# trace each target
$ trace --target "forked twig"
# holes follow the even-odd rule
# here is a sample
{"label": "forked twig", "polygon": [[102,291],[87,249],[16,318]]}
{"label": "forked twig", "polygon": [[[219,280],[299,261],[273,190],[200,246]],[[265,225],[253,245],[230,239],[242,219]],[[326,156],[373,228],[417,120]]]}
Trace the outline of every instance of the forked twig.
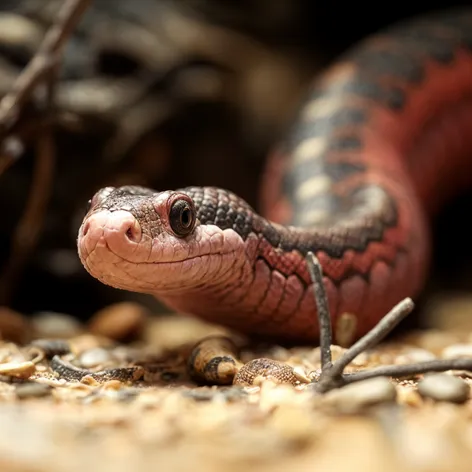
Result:
{"label": "forked twig", "polygon": [[393,377],[400,378],[406,376],[419,375],[431,372],[443,372],[449,370],[472,370],[472,359],[448,359],[414,363],[406,365],[396,365],[382,366],[345,375],[344,370],[351,361],[360,354],[376,345],[388,335],[414,308],[414,303],[409,297],[399,303],[370,331],[349,348],[340,358],[333,363],[331,361],[331,347],[332,341],[331,318],[329,311],[326,293],[323,282],[323,276],[321,266],[317,258],[312,252],[308,252],[306,259],[311,278],[313,282],[315,299],[320,330],[321,368],[321,373],[318,379],[312,382],[311,387],[316,393],[324,393],[336,388],[342,387],[348,384],[376,377]]}
{"label": "forked twig", "polygon": [[395,306],[392,310],[381,319],[376,326],[369,331],[365,336],[361,338],[347,350],[341,358],[336,361],[331,370],[332,375],[336,376],[342,373],[349,363],[351,363],[358,355],[375,346],[387,336],[414,308],[414,303],[410,298],[406,298]]}

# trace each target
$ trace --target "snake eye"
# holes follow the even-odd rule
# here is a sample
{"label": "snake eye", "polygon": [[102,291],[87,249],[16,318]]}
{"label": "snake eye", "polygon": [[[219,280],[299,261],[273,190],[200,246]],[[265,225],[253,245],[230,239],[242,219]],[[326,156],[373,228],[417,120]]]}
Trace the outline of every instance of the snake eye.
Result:
{"label": "snake eye", "polygon": [[194,228],[196,220],[196,213],[192,201],[189,199],[179,198],[173,202],[169,212],[169,223],[172,230],[177,237],[184,237],[191,233]]}
{"label": "snake eye", "polygon": [[88,213],[91,207],[92,203],[92,199],[89,199],[86,206],[86,212]]}

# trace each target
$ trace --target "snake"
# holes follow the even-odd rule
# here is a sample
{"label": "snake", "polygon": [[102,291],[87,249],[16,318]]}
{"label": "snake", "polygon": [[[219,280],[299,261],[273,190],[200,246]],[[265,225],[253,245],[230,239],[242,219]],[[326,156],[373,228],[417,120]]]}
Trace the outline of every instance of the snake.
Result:
{"label": "snake", "polygon": [[313,78],[282,139],[267,155],[267,164],[262,176],[260,211],[232,191],[214,186],[194,186],[160,191],[135,185],[101,187],[93,196],[78,232],[77,244],[79,257],[87,272],[100,282],[118,289],[151,295],[171,309],[249,336],[299,343],[315,343],[319,338],[317,310],[306,260],[308,252],[315,254],[321,265],[331,319],[335,325],[345,313],[355,318],[354,338],[363,336],[397,303],[406,297],[417,297],[424,290],[432,259],[431,217],[452,197],[472,184],[472,9],[463,7],[430,12],[393,23],[355,43]]}

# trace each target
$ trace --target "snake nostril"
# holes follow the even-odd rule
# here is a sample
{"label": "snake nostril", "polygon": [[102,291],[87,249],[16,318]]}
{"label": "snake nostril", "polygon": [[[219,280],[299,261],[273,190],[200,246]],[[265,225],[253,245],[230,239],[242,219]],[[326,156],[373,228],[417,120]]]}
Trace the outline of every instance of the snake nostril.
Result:
{"label": "snake nostril", "polygon": [[126,237],[131,241],[136,243],[140,242],[141,238],[141,231],[139,226],[135,224],[131,223],[127,229],[125,233]]}
{"label": "snake nostril", "polygon": [[88,222],[84,225],[83,230],[83,236],[86,236],[90,228],[90,223]]}

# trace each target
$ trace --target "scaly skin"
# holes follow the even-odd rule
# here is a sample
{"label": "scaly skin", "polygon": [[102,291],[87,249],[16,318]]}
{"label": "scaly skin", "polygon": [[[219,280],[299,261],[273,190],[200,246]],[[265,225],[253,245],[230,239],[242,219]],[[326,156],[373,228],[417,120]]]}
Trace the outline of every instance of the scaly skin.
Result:
{"label": "scaly skin", "polygon": [[[396,303],[407,296],[416,297],[426,279],[430,250],[427,218],[448,196],[472,181],[472,11],[465,9],[433,15],[397,25],[356,47],[317,80],[285,143],[270,160],[264,195],[265,218],[257,214],[247,203],[227,190],[210,187],[157,192],[139,187],[105,188],[96,194],[78,234],[79,256],[89,273],[104,283],[122,289],[152,294],[174,309],[253,335],[297,342],[315,342],[319,334],[314,299],[304,258],[308,250],[316,253],[322,265],[333,323],[345,311],[357,316],[357,337],[367,332]],[[178,235],[168,217],[173,203],[180,198],[188,201],[196,222],[189,234]]]}

